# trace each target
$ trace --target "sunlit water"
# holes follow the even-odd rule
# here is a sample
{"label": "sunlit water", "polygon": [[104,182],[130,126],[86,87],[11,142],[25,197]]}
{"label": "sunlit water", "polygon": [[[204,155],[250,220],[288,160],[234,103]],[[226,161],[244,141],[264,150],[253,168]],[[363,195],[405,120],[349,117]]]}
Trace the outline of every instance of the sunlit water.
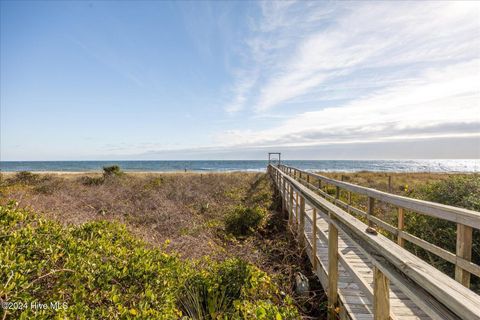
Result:
{"label": "sunlit water", "polygon": [[[32,161],[6,161],[0,162],[0,171],[63,171],[68,172],[99,171],[105,166],[117,164],[125,171],[155,171],[166,172],[187,170],[199,172],[218,171],[265,171],[267,161],[248,160],[229,160],[227,161]],[[300,160],[282,161],[282,163],[306,170],[313,171],[336,171],[353,172],[357,171],[398,172],[480,172],[480,159],[469,159],[467,160],[319,160],[315,161],[307,160]]]}

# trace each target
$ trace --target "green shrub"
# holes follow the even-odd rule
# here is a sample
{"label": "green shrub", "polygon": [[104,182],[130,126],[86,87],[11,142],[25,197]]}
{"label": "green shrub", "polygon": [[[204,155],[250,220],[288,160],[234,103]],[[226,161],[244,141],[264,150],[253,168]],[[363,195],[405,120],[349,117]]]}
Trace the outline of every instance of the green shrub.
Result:
{"label": "green shrub", "polygon": [[179,301],[185,314],[194,319],[213,319],[222,318],[233,313],[234,309],[233,302],[241,297],[241,292],[243,287],[248,280],[248,276],[247,263],[241,260],[227,260],[226,262],[211,266],[202,273],[195,273],[187,280]]}
{"label": "green shrub", "polygon": [[416,196],[427,200],[449,205],[466,208],[471,210],[480,211],[480,178],[477,174],[470,176],[452,176],[445,180],[425,185],[417,191]]}
{"label": "green shrub", "polygon": [[[175,255],[166,254],[163,249],[153,249],[133,237],[122,224],[103,221],[92,222],[79,226],[66,228],[54,222],[40,219],[30,212],[18,208],[16,203],[11,202],[8,206],[0,206],[0,302],[25,302],[29,307],[8,310],[0,309],[0,318],[18,319],[179,319],[186,313],[188,302],[185,297],[185,292],[207,292],[198,295],[206,305],[202,309],[204,314],[219,315],[228,314],[230,319],[251,318],[243,316],[265,309],[274,316],[262,319],[291,319],[297,317],[297,312],[289,298],[282,299],[276,294],[278,290],[270,281],[267,275],[253,266],[240,260],[228,260],[223,263],[209,263],[204,267],[181,260]],[[51,303],[60,302],[60,308],[33,309],[29,306],[31,302]]]}
{"label": "green shrub", "polygon": [[225,222],[226,231],[234,235],[239,236],[243,236],[248,235],[260,228],[264,225],[266,216],[267,216],[267,211],[263,208],[257,206],[253,207],[246,207],[241,205],[234,208],[226,215]]}
{"label": "green shrub", "polygon": [[12,179],[14,183],[31,184],[36,182],[39,180],[39,176],[31,172],[27,171],[21,171],[16,173],[13,179]]}
{"label": "green shrub", "polygon": [[[464,208],[477,211],[480,211],[480,177],[477,175],[469,176],[452,176],[447,179],[419,187],[413,194],[416,198]],[[415,214],[408,214],[406,217],[406,231],[429,241],[449,251],[454,253],[456,249],[456,223],[428,216]],[[409,244],[408,246],[409,250],[413,251],[439,269],[453,277],[454,273],[454,265],[442,259],[435,256],[416,246]],[[480,263],[480,240],[479,231],[474,230],[472,249],[472,261],[479,266]],[[480,293],[480,278],[476,277],[472,277],[471,284],[471,289]]]}
{"label": "green shrub", "polygon": [[120,176],[124,174],[123,173],[118,165],[111,165],[113,166],[109,166],[103,167],[103,169],[104,173],[103,173],[105,178],[116,176]]}
{"label": "green shrub", "polygon": [[132,317],[168,319],[180,317],[180,312],[175,304],[175,298],[184,268],[179,260],[174,256],[169,256],[158,250],[147,249],[141,242],[133,238],[122,225],[106,222],[92,222],[79,227],[65,229],[55,223],[36,218],[27,212],[11,206],[0,208],[0,234],[7,236],[0,237],[0,296],[5,301],[30,303],[36,301],[49,304],[57,301],[66,303],[66,308],[35,310],[29,307],[21,310],[9,310],[11,318],[21,319],[72,318],[87,319],[125,318]]}
{"label": "green shrub", "polygon": [[179,299],[183,313],[193,319],[298,319],[298,314],[289,297],[284,300],[280,296],[277,289],[266,274],[255,267],[239,259],[230,259],[220,263],[211,263],[199,273],[194,273],[186,282]]}

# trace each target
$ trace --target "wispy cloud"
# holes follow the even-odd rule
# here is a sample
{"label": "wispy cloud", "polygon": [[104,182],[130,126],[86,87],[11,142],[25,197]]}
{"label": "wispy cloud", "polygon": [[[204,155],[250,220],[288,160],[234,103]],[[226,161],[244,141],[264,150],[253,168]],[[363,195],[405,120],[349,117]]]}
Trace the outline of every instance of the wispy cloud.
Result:
{"label": "wispy cloud", "polygon": [[[480,66],[479,59],[439,69],[428,70],[411,82],[389,87],[365,97],[354,100],[342,106],[325,108],[320,110],[299,113],[271,129],[265,130],[245,130],[225,132],[219,135],[219,139],[226,145],[265,145],[273,146],[332,143],[348,141],[376,141],[395,138],[419,138],[449,135],[454,136],[459,134],[480,135],[480,122],[479,109],[480,93],[477,86],[480,81],[480,73],[472,73],[471,70],[478,70]],[[472,132],[471,127],[476,127],[477,131]],[[442,131],[442,127],[450,129]],[[438,128],[432,131],[431,127]]]}
{"label": "wispy cloud", "polygon": [[[278,146],[406,139],[480,135],[480,93],[478,87],[480,80],[480,4],[471,2],[401,3],[396,2],[364,3],[271,2],[261,4],[261,18],[254,26],[254,32],[246,47],[251,57],[243,73],[255,70],[253,81],[245,81],[245,77],[237,77],[233,102],[225,109],[231,113],[246,108],[252,115],[276,112],[279,116],[288,111],[290,118],[286,120],[280,118],[273,127],[263,130],[252,128],[219,133],[217,137],[221,145],[236,146],[259,145]],[[340,103],[331,106],[336,99]]]}
{"label": "wispy cloud", "polygon": [[233,100],[224,108],[229,113],[235,113],[243,109],[248,99],[249,92],[251,91],[257,79],[257,72],[253,71],[246,74],[242,74],[236,82],[234,87],[230,90],[233,96]]}

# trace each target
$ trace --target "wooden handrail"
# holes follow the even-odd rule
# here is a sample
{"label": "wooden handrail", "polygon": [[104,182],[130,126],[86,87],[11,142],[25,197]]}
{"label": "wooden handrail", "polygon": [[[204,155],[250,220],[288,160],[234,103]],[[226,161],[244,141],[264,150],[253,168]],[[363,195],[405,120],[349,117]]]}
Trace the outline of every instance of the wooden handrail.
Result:
{"label": "wooden handrail", "polygon": [[[366,218],[371,227],[374,223],[396,236],[398,244],[403,247],[406,240],[455,265],[455,279],[466,287],[470,287],[470,277],[472,273],[480,278],[480,266],[471,262],[472,242],[473,229],[480,229],[480,213],[475,211],[396,195],[357,185],[333,179],[295,168],[282,165],[278,167],[284,173],[293,172],[294,177],[298,175],[316,178],[319,185],[335,185],[335,196],[332,196],[311,183],[311,179],[298,179],[334,203],[350,212],[360,215]],[[404,231],[404,209],[421,214],[457,223],[457,243],[455,254],[451,252],[417,237]],[[375,200],[396,206],[398,210],[398,226],[393,226],[373,215]],[[368,197],[368,204],[367,213],[346,203],[340,199],[340,189],[344,189],[351,193],[359,194]]]}
{"label": "wooden handrail", "polygon": [[368,196],[377,200],[420,213],[431,216],[458,223],[478,229],[480,229],[480,213],[475,211],[437,203],[401,196],[389,193],[366,187],[360,186],[350,183],[333,179],[317,174],[282,165],[279,168],[290,168],[297,172],[308,175],[328,184],[362,195]]}
{"label": "wooden handrail", "polygon": [[[383,315],[389,311],[379,305],[386,300],[385,296],[380,296],[388,293],[388,281],[392,282],[407,296],[433,318],[442,319],[480,319],[480,297],[470,290],[389,239],[380,234],[372,235],[366,232],[367,225],[353,216],[308,188],[294,178],[283,172],[277,167],[270,166],[269,170],[276,178],[276,182],[286,183],[300,198],[300,203],[307,203],[317,211],[328,215],[328,221],[331,226],[342,232],[354,242],[369,258],[375,268],[375,280],[379,282],[375,284],[373,305],[377,305],[379,309],[375,311]],[[313,254],[315,260],[316,253]]]}

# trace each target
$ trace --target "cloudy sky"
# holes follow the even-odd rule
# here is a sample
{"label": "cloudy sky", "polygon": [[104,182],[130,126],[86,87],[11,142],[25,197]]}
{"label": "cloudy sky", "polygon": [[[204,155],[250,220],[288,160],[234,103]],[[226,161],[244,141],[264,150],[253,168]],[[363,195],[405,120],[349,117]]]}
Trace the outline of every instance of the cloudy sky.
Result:
{"label": "cloudy sky", "polygon": [[1,1],[1,93],[1,131],[0,160],[151,159],[263,159],[268,151],[280,151],[289,159],[480,158],[480,4],[472,2],[259,2],[17,2]]}

